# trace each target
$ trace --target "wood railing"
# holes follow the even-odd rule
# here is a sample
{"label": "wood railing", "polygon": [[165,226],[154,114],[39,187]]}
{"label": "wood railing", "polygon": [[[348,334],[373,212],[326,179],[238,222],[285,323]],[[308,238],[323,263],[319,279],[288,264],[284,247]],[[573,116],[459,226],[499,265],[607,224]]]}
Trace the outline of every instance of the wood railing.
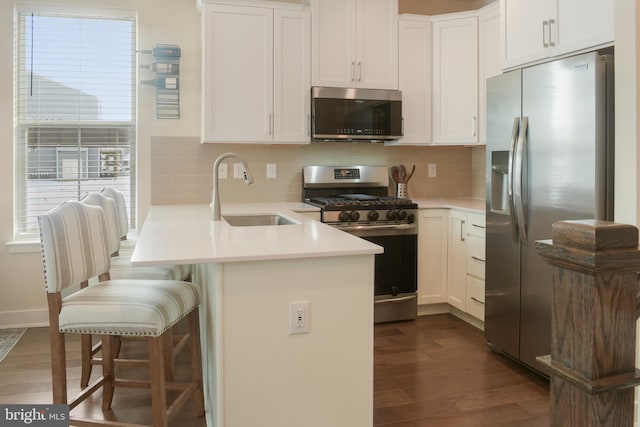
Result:
{"label": "wood railing", "polygon": [[632,226],[593,220],[581,221],[566,221],[555,223],[552,229],[552,241],[536,241],[536,251],[554,267],[553,278],[551,354],[537,359],[551,375],[551,397],[550,426],[601,426],[632,426],[634,419],[634,386],[640,384],[640,372],[635,367],[636,320],[638,316],[638,273],[640,269],[640,252],[638,248],[638,229]]}

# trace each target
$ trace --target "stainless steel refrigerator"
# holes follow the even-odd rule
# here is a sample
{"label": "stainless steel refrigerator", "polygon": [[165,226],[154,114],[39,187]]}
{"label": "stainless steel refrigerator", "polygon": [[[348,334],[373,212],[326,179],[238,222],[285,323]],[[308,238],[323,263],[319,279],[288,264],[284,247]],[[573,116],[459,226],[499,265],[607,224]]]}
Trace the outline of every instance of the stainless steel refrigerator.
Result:
{"label": "stainless steel refrigerator", "polygon": [[550,353],[552,268],[534,251],[533,244],[536,240],[551,239],[551,225],[558,220],[579,219],[613,219],[613,56],[592,52],[509,72],[487,80],[486,209],[486,265],[485,334],[488,345],[495,351],[505,354],[536,370],[542,370],[534,358]]}

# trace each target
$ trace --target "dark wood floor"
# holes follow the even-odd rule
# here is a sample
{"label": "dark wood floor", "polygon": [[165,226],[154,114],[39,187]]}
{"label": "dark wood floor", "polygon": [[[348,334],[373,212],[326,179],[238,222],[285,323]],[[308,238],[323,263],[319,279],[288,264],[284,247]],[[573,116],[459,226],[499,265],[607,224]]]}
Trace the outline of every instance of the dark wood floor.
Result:
{"label": "dark wood floor", "polygon": [[[501,356],[491,353],[485,345],[482,332],[449,314],[420,317],[417,321],[383,324],[375,326],[374,426],[397,427],[456,426],[548,426],[548,382]],[[0,365],[0,404],[17,403],[51,403],[48,328],[34,328],[28,330],[17,345]],[[150,401],[146,392],[135,390],[117,390],[113,404],[113,410],[103,415],[107,419],[116,419],[146,423],[150,422]],[[75,337],[68,340],[69,384],[76,392],[79,381],[79,363],[78,342]],[[172,422],[173,427],[205,427],[205,420],[194,416],[193,408],[189,403]],[[74,410],[87,416],[102,416],[99,396]],[[180,375],[186,374],[187,358],[178,360]],[[134,346],[139,343],[127,343],[122,351],[137,352]]]}
{"label": "dark wood floor", "polygon": [[492,353],[485,344],[483,332],[452,315],[444,314],[420,317],[416,322],[401,322],[377,325],[375,331],[374,426],[404,427],[447,426],[549,426],[549,382],[502,356]]}

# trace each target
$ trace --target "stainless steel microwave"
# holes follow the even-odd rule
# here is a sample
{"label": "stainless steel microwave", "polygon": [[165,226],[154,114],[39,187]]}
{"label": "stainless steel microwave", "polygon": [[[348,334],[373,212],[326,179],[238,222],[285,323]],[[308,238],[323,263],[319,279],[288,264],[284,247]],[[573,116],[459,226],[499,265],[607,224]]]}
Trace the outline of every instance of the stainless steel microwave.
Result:
{"label": "stainless steel microwave", "polygon": [[312,87],[311,100],[311,136],[313,141],[378,141],[393,140],[401,138],[403,133],[402,118],[402,96],[400,91],[392,90],[324,87]]}

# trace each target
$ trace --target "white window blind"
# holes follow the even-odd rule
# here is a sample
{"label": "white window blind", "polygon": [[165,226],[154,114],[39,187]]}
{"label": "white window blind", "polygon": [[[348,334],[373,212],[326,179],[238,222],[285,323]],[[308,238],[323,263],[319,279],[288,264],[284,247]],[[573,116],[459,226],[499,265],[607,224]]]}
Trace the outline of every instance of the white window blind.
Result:
{"label": "white window blind", "polygon": [[91,191],[99,191],[106,186],[117,188],[125,194],[133,227],[135,202],[136,72],[136,17],[91,16],[19,10],[16,14],[14,45],[15,61],[15,219],[16,240],[35,238],[38,232],[37,216],[67,200],[78,200]]}

